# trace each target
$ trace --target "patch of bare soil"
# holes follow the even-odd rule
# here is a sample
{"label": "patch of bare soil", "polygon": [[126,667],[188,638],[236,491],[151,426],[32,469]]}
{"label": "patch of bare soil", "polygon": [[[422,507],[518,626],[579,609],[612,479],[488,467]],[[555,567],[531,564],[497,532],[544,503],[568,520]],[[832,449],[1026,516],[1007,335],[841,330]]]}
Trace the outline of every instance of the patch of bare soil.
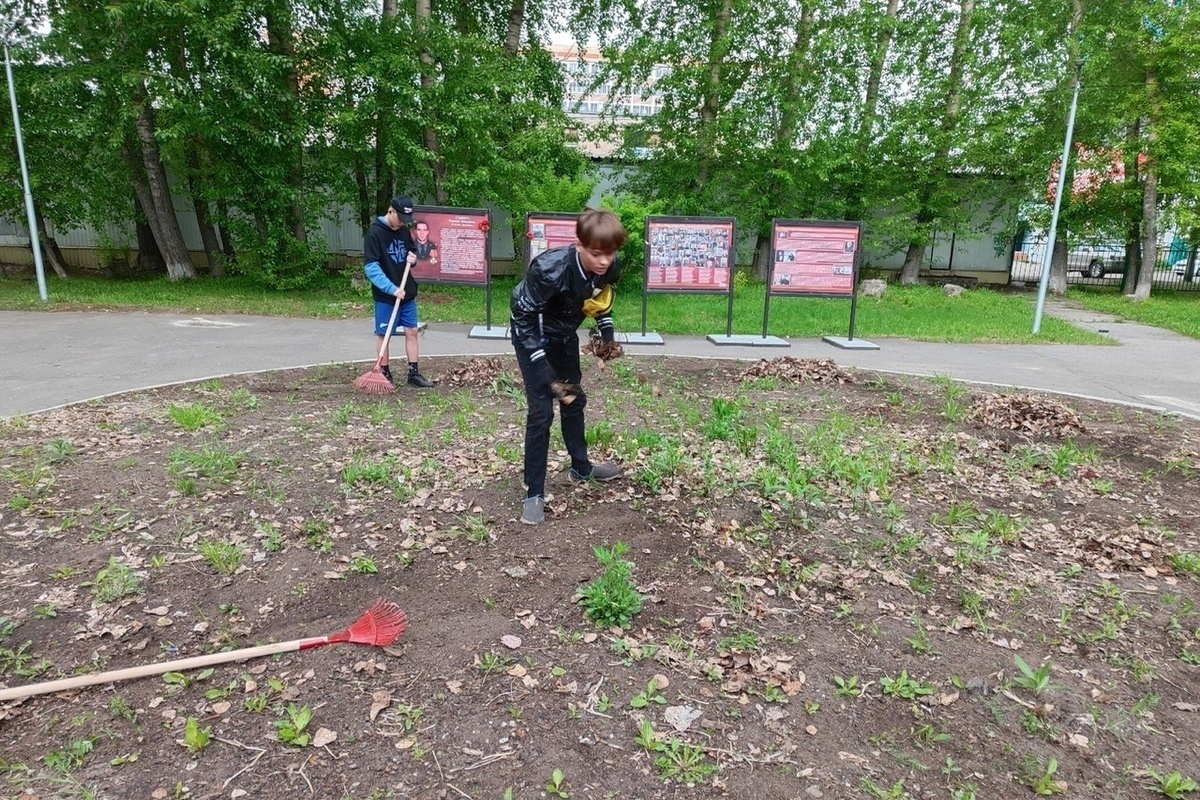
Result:
{"label": "patch of bare soil", "polygon": [[[0,703],[0,773],[6,797],[191,798],[811,797],[1016,798],[1058,793],[1075,798],[1141,798],[1175,770],[1200,780],[1200,425],[1129,409],[846,371],[829,362],[734,362],[631,358],[587,368],[589,434],[595,459],[620,462],[626,476],[605,486],[570,483],[560,440],[553,445],[546,524],[519,524],[524,400],[513,358],[428,361],[437,389],[361,398],[349,387],[362,365],[241,377],[139,393],[0,424],[0,683],[9,687],[338,632],[382,596],[408,611],[409,628],[390,648],[343,644]],[[585,615],[578,594],[602,572],[593,548],[624,542],[643,607],[626,630],[596,628]]]}

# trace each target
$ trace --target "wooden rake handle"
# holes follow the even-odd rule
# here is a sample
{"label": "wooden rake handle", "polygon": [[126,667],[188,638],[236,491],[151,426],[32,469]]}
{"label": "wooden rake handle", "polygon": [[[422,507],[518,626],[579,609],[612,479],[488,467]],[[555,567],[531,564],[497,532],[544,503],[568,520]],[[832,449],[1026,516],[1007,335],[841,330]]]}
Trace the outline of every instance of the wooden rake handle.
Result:
{"label": "wooden rake handle", "polygon": [[305,649],[329,643],[329,636],[296,640],[211,654],[117,670],[91,674],[0,690],[0,701],[11,700],[73,689],[82,687],[180,671]]}
{"label": "wooden rake handle", "polygon": [[[380,347],[379,352],[375,366],[377,368],[382,364],[384,351],[387,351],[388,346],[394,328],[395,322],[402,299],[397,295],[385,335],[384,339]],[[401,280],[398,286],[403,291],[409,275],[412,264],[406,261],[406,266]]]}

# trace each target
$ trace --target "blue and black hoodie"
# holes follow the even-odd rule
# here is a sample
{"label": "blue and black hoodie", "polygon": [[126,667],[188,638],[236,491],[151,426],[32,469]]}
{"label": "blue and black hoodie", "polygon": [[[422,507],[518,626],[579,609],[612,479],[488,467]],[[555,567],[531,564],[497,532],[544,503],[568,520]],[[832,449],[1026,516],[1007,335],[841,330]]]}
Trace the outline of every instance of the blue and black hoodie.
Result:
{"label": "blue and black hoodie", "polygon": [[[374,300],[391,305],[395,300],[395,291],[404,273],[407,254],[415,248],[409,228],[405,226],[393,231],[383,217],[378,217],[366,232],[364,243],[364,272],[372,287]],[[410,271],[404,290],[406,302],[416,298],[418,289],[417,281]]]}

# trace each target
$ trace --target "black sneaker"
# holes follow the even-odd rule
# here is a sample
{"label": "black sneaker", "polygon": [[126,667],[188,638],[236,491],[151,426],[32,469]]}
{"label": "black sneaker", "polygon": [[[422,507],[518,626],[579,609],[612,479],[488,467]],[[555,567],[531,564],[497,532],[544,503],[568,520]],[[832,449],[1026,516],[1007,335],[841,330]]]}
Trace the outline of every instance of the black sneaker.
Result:
{"label": "black sneaker", "polygon": [[420,388],[430,388],[434,387],[434,383],[425,378],[417,372],[410,372],[407,379],[408,385]]}
{"label": "black sneaker", "polygon": [[390,370],[389,365],[383,365],[380,371],[384,376],[394,387],[396,382]]}
{"label": "black sneaker", "polygon": [[608,463],[594,464],[589,474],[583,474],[572,468],[568,476],[573,480],[581,482],[585,482],[591,480],[602,482],[607,482],[615,479],[619,477],[623,474],[623,470],[617,465]]}

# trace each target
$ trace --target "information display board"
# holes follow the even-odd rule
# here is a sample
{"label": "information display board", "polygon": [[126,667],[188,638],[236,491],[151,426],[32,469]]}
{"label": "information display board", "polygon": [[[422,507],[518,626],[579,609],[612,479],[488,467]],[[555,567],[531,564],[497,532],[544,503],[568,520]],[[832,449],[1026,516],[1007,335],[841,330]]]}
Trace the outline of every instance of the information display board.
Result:
{"label": "information display board", "polygon": [[855,289],[860,257],[861,222],[775,220],[772,228],[771,251],[771,270],[769,289],[770,293],[830,297],[853,297]]}
{"label": "information display board", "polygon": [[526,215],[526,228],[525,233],[527,245],[525,249],[525,263],[526,269],[534,258],[547,250],[563,246],[574,244],[576,240],[576,224],[579,214],[570,213],[531,212]]}
{"label": "information display board", "polygon": [[414,222],[411,230],[418,259],[412,271],[417,280],[433,283],[481,285],[490,283],[490,264],[489,241],[490,218],[488,210],[418,206],[414,207]]}
{"label": "information display board", "polygon": [[712,218],[652,216],[646,218],[645,286],[647,291],[670,292],[725,293],[730,291],[734,260],[735,222],[732,218]]}

